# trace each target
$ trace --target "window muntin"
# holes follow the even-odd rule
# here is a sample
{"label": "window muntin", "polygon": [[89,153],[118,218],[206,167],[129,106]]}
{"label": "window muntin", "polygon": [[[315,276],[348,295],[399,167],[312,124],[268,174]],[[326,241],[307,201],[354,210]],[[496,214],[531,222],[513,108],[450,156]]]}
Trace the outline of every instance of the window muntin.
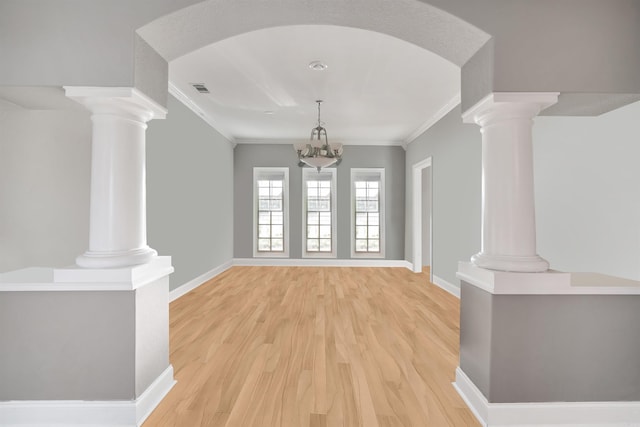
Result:
{"label": "window muntin", "polygon": [[306,250],[309,252],[331,252],[332,248],[331,213],[331,189],[329,181],[315,180],[307,180],[306,184],[307,194],[307,206],[306,221],[307,227]]}
{"label": "window muntin", "polygon": [[335,169],[325,169],[320,172],[310,169],[303,169],[303,209],[304,215],[303,252],[305,256],[314,257],[335,257],[336,238],[335,231],[336,227],[335,190],[335,179],[336,173]]}
{"label": "window muntin", "polygon": [[352,257],[384,257],[384,169],[375,168],[375,169],[351,169],[352,193]]}
{"label": "window muntin", "polygon": [[356,196],[355,197],[355,250],[357,253],[380,252],[380,233],[379,182],[356,180],[354,182]]}
{"label": "window muntin", "polygon": [[283,205],[284,207],[283,193],[284,181],[280,179],[265,180],[257,181],[258,191],[258,252],[284,252],[284,218]]}
{"label": "window muntin", "polygon": [[254,168],[254,256],[269,256],[284,257],[288,256],[288,168],[268,168]]}

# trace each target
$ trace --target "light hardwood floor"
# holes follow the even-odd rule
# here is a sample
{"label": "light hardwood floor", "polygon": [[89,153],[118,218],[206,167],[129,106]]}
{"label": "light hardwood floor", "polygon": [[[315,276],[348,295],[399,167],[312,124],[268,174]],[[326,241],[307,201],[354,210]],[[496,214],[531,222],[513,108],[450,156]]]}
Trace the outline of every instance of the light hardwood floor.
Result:
{"label": "light hardwood floor", "polygon": [[170,304],[170,356],[178,383],[145,422],[144,426],[306,427],[479,426],[451,384],[458,361],[459,331],[459,300],[429,282],[427,273],[418,274],[399,268],[234,267]]}

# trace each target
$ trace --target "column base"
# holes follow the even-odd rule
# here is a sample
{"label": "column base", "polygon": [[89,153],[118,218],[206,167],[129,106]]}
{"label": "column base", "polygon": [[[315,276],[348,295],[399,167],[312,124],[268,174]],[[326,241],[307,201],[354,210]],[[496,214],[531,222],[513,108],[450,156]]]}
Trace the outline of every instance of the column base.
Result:
{"label": "column base", "polygon": [[488,255],[481,252],[471,257],[471,261],[475,266],[487,269],[494,270],[512,272],[529,272],[534,273],[547,271],[549,268],[549,263],[541,257],[537,255],[531,256],[512,256]]}
{"label": "column base", "polygon": [[81,267],[90,268],[106,268],[123,267],[148,263],[158,255],[156,250],[146,246],[147,247],[126,251],[106,251],[102,252],[88,251],[76,258],[76,264]]}

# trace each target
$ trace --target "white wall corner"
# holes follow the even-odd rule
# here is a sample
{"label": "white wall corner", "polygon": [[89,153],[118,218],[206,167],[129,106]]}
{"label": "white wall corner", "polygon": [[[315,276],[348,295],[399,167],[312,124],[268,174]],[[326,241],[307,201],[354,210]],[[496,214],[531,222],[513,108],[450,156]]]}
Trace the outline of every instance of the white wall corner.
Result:
{"label": "white wall corner", "polygon": [[432,279],[434,284],[458,298],[460,298],[460,288],[457,286],[439,277],[434,274]]}
{"label": "white wall corner", "polygon": [[172,302],[177,299],[189,292],[198,287],[222,273],[228,269],[233,265],[233,260],[229,260],[221,265],[214,268],[187,282],[173,290],[169,292],[169,302]]}
{"label": "white wall corner", "polygon": [[533,402],[511,403],[489,403],[486,398],[459,366],[456,370],[456,379],[453,386],[479,421],[485,427],[594,427],[640,427],[640,402]]}

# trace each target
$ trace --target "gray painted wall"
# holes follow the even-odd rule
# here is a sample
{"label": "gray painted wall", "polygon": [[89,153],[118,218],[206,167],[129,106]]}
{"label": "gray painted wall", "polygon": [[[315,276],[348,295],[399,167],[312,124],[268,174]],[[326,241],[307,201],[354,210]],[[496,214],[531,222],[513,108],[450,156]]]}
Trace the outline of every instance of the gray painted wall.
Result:
{"label": "gray painted wall", "polygon": [[491,403],[533,402],[640,401],[640,336],[637,332],[637,326],[640,321],[640,296],[630,295],[493,295],[462,281],[460,366]]}
{"label": "gray painted wall", "polygon": [[[503,1],[499,0],[465,1],[430,0],[428,2],[452,13],[492,35],[492,40],[478,55],[463,66],[463,109],[469,108],[489,92],[548,91],[564,92],[559,103],[552,111],[556,114],[590,114],[618,107],[628,102],[620,98],[619,94],[640,92],[640,80],[637,76],[640,68],[640,50],[634,47],[640,38],[640,4],[635,0],[615,0],[604,2],[597,0],[544,0],[533,2],[526,0]],[[576,110],[575,102],[584,104]],[[624,66],[610,66],[606,64],[624,64]],[[595,94],[585,98],[582,94]]]}
{"label": "gray painted wall", "polygon": [[126,400],[135,398],[134,382],[135,374],[135,331],[134,322],[135,310],[134,291],[108,292],[0,292],[0,341],[3,349],[0,353],[0,400]]}
{"label": "gray painted wall", "polygon": [[289,253],[291,258],[301,258],[302,205],[300,199],[302,192],[302,174],[300,169],[297,165],[297,157],[291,145],[239,144],[234,150],[234,258],[253,258],[253,167],[289,167],[289,195],[290,199],[289,214],[289,231],[291,235],[289,243]]}
{"label": "gray painted wall", "polygon": [[169,318],[167,298],[169,280],[167,276],[130,291],[0,292],[0,342],[2,346],[0,353],[0,400],[132,400],[140,396],[169,366]]}
{"label": "gray painted wall", "polygon": [[413,240],[412,219],[412,165],[432,156],[433,250],[432,257],[433,261],[432,270],[434,275],[452,284],[458,284],[456,274],[458,261],[467,260],[480,250],[481,201],[480,197],[481,183],[481,144],[480,133],[477,126],[462,124],[459,105],[437,123],[409,145],[406,154],[406,228],[405,255],[407,260],[412,261],[412,244]]}
{"label": "gray painted wall", "polygon": [[[404,259],[404,214],[405,154],[401,147],[383,147],[345,146],[343,163],[337,168],[337,239],[337,257],[341,259],[350,258],[350,219],[351,215],[350,192],[350,168],[385,167],[386,210],[385,214],[386,238],[386,259]],[[302,177],[301,170],[297,165],[297,158],[292,146],[288,144],[240,144],[235,148],[234,165],[235,195],[234,200],[235,219],[234,226],[235,258],[253,258],[253,189],[252,185],[253,167],[289,167],[290,223],[290,258],[302,258]]]}
{"label": "gray painted wall", "polygon": [[39,111],[19,109],[0,111],[0,207],[0,272],[6,272],[30,266],[61,267],[74,264],[76,256],[86,251],[88,244],[91,126],[88,111]]}
{"label": "gray painted wall", "polygon": [[231,260],[233,256],[233,190],[233,149],[231,144],[199,117],[173,97],[169,97],[167,119],[150,122],[147,132],[147,214],[148,244],[162,255],[171,255],[175,271],[171,278],[171,290]]}
{"label": "gray painted wall", "polygon": [[[60,86],[64,85],[85,86],[125,87],[136,86],[153,99],[164,105],[167,100],[167,63],[146,43],[138,39],[135,30],[154,19],[171,11],[176,7],[175,0],[141,0],[135,4],[125,0],[96,1],[91,3],[75,0],[63,0],[56,4],[39,0],[26,2],[7,0],[0,3],[0,26],[3,30],[0,39],[2,50],[3,62],[11,65],[0,70],[1,85],[32,86]],[[197,0],[181,0],[181,5],[188,6]]]}

